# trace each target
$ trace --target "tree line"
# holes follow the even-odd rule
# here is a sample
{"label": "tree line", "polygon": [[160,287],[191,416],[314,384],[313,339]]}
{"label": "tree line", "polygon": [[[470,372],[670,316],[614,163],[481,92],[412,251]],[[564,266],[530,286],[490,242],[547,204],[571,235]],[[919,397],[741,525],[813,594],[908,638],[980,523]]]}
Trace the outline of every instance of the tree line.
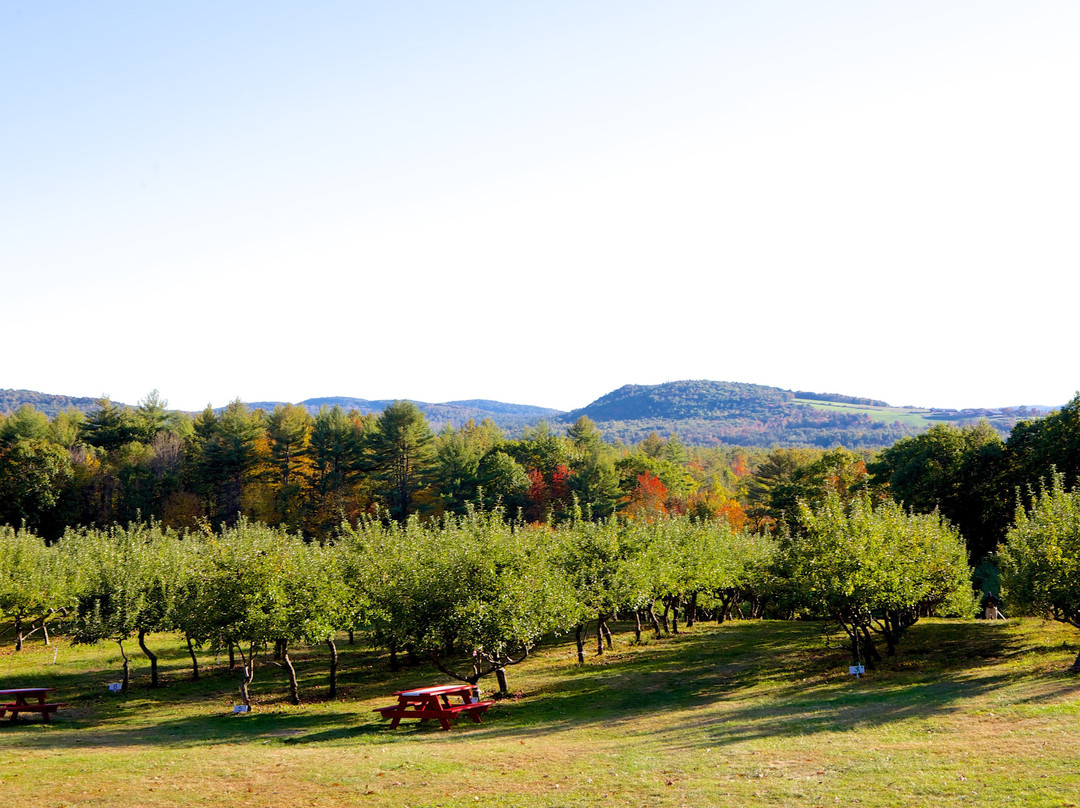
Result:
{"label": "tree line", "polygon": [[121,407],[104,398],[87,416],[70,409],[50,418],[26,405],[0,420],[0,524],[25,525],[48,538],[57,538],[70,525],[106,526],[151,519],[173,528],[234,524],[241,516],[322,539],[342,522],[378,512],[400,521],[415,513],[427,518],[463,513],[470,504],[488,508],[500,503],[510,516],[532,522],[566,518],[575,506],[595,519],[650,508],[705,511],[738,510],[738,479],[732,466],[735,450],[694,458],[678,438],[650,440],[632,447],[610,445],[587,417],[558,432],[542,423],[511,439],[490,420],[435,432],[413,403],[396,401],[378,415],[325,406],[314,416],[301,406],[283,405],[268,413],[234,401],[220,413],[208,408],[194,417],[170,411],[155,391],[133,408]]}
{"label": "tree line", "polygon": [[194,416],[172,411],[155,391],[131,409],[104,399],[87,416],[72,408],[49,417],[27,405],[0,419],[0,523],[26,527],[50,540],[74,524],[101,528],[150,519],[179,530],[234,524],[242,517],[324,540],[342,523],[378,513],[401,522],[413,514],[428,519],[499,505],[510,518],[531,522],[562,521],[578,510],[590,519],[676,514],[724,520],[736,528],[768,529],[794,518],[800,501],[818,502],[830,488],[848,496],[865,488],[877,500],[889,497],[913,513],[939,512],[961,530],[974,565],[994,553],[1014,521],[1016,505],[1058,472],[1069,489],[1080,475],[1080,396],[1046,417],[1018,422],[1006,440],[986,423],[963,427],[941,424],[877,452],[841,448],[751,448],[686,446],[676,434],[663,440],[655,432],[635,443],[611,442],[586,415],[559,432],[542,422],[511,439],[489,420],[435,432],[414,403],[397,401],[377,415],[324,406],[315,416],[302,407],[282,404],[269,413],[234,402],[219,413],[209,408]]}

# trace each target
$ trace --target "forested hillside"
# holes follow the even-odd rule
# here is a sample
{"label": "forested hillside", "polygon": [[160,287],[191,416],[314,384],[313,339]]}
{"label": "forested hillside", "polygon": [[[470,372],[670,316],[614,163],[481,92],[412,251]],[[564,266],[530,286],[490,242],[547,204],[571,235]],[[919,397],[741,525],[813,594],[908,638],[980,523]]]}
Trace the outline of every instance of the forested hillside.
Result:
{"label": "forested hillside", "polygon": [[[412,401],[431,423],[441,426],[448,424],[458,429],[470,420],[480,421],[488,418],[504,430],[519,433],[526,427],[532,426],[545,419],[557,420],[566,413],[557,409],[480,399],[437,403]],[[27,404],[50,418],[68,409],[87,414],[98,406],[100,398],[76,397],[16,389],[0,389],[0,415],[11,413]],[[394,401],[390,399],[376,400],[338,396],[310,398],[297,403],[314,416],[322,407],[339,406],[346,410],[367,414],[379,414]],[[269,412],[290,402],[272,401],[245,402],[250,409]],[[219,415],[226,409],[222,406],[214,409]],[[120,406],[130,406],[119,402],[113,402]]]}
{"label": "forested hillside", "polygon": [[[431,423],[439,426],[448,425],[458,429],[471,420],[478,421],[489,419],[502,429],[516,433],[545,419],[556,419],[565,414],[559,410],[528,405],[511,404],[492,400],[471,400],[436,403],[412,401]],[[394,400],[370,400],[348,397],[322,397],[306,399],[298,404],[314,415],[323,407],[339,406],[346,410],[367,414],[379,414],[392,404]],[[261,409],[268,412],[279,406],[283,406],[287,402],[249,402],[248,406],[253,409]]]}
{"label": "forested hillside", "polygon": [[35,391],[19,389],[0,389],[0,415],[13,412],[22,406],[28,405],[50,417],[54,416],[65,410],[71,409],[84,413],[89,412],[97,406],[98,399],[87,397],[74,397],[63,395],[48,394]]}
{"label": "forested hillside", "polygon": [[[774,387],[742,383],[695,380],[671,382],[657,385],[627,385],[568,415],[568,423],[583,415],[593,419],[610,438],[632,443],[642,440],[652,432],[667,436],[676,434],[688,444],[768,447],[772,445],[865,448],[882,448],[906,436],[917,434],[925,428],[896,420],[887,423],[864,412],[827,409],[798,399],[794,392]],[[829,396],[827,400],[843,399],[854,402],[851,397]]]}

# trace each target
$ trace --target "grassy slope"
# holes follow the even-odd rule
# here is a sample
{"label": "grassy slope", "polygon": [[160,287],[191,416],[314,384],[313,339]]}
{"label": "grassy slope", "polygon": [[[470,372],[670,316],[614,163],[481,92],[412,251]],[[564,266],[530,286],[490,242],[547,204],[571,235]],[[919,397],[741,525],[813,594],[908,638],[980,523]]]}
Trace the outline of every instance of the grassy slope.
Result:
{"label": "grassy slope", "polygon": [[804,399],[795,399],[795,403],[810,406],[814,408],[834,412],[841,412],[853,414],[865,414],[873,420],[891,424],[896,421],[906,425],[921,428],[927,428],[942,421],[928,418],[931,409],[884,407],[819,401]]}
{"label": "grassy slope", "polygon": [[949,417],[944,413],[922,408],[908,407],[904,408],[871,406],[801,399],[796,398],[794,403],[829,411],[868,415],[872,420],[890,424],[897,422],[920,429],[926,429],[937,424],[958,424],[973,423],[979,420],[986,420],[1001,432],[1007,434],[1014,421],[1002,416],[980,417],[968,417],[957,415]]}
{"label": "grassy slope", "polygon": [[[18,656],[6,648],[0,658],[0,687],[45,683],[58,687],[57,697],[71,704],[50,727],[33,722],[0,725],[0,792],[11,806],[178,806],[197,799],[199,805],[326,806],[462,806],[498,800],[501,805],[585,806],[778,805],[1000,805],[1055,806],[1080,804],[1080,777],[1076,765],[1080,680],[1063,672],[1072,660],[1075,633],[1056,624],[1028,621],[997,623],[925,621],[913,628],[899,658],[858,682],[847,676],[843,653],[826,647],[821,625],[801,623],[698,624],[689,633],[634,647],[619,635],[614,650],[578,669],[566,644],[551,645],[510,675],[519,695],[494,707],[483,724],[459,723],[449,734],[411,721],[393,732],[372,711],[395,689],[441,681],[425,667],[390,676],[380,660],[361,652],[346,654],[345,698],[334,704],[313,700],[296,709],[279,700],[285,683],[279,670],[263,666],[257,677],[259,708],[250,716],[231,716],[236,680],[223,671],[190,683],[179,644],[162,651],[169,687],[109,697],[104,684],[117,678],[116,646],[87,649],[60,645],[57,654],[37,642]],[[309,698],[323,692],[324,655],[316,649],[302,668]]]}

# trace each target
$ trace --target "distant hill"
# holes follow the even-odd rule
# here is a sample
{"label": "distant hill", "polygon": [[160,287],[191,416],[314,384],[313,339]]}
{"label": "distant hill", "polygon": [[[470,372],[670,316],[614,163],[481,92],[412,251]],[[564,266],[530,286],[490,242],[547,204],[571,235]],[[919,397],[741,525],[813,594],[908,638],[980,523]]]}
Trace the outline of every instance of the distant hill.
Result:
{"label": "distant hill", "polygon": [[[414,402],[435,429],[439,429],[448,424],[458,429],[471,419],[478,423],[485,419],[490,419],[506,432],[516,433],[545,419],[556,421],[565,415],[564,411],[528,405],[520,405],[488,400],[475,399],[442,403]],[[380,413],[394,400],[370,400],[347,397],[322,397],[307,399],[298,403],[314,415],[323,407],[339,406],[347,411],[355,410],[363,414]],[[284,402],[264,402],[247,402],[249,407],[269,412]]]}
{"label": "distant hill", "polygon": [[[525,428],[545,419],[555,422],[565,415],[564,411],[529,405],[521,405],[480,399],[440,403],[414,402],[436,430],[448,424],[458,428],[472,419],[478,423],[488,417],[508,433],[519,433]],[[85,413],[96,409],[99,398],[75,397],[18,389],[0,389],[0,415],[7,414],[27,404],[51,417],[70,407]],[[308,399],[298,403],[314,415],[323,406],[339,405],[347,411],[354,409],[362,413],[381,413],[393,400],[371,400],[349,397],[322,397]],[[267,412],[286,402],[270,401],[245,402],[250,409],[262,409]],[[220,413],[225,407],[219,407],[214,410]],[[133,406],[117,402],[113,402],[121,406]]]}
{"label": "distant hill", "polygon": [[99,398],[79,397],[74,397],[41,393],[36,391],[9,389],[0,389],[0,414],[10,413],[22,406],[28,404],[47,415],[52,417],[65,410],[73,408],[84,413],[96,409]]}
{"label": "distant hill", "polygon": [[834,394],[820,394],[752,384],[703,380],[687,380],[654,385],[626,385],[582,408],[571,411],[566,417],[567,424],[584,415],[593,419],[608,438],[636,444],[654,431],[663,436],[677,434],[685,443],[703,445],[848,447],[873,449],[888,446],[905,436],[919,434],[936,421],[948,420],[961,425],[985,418],[1005,435],[1020,418],[1041,415],[1047,408],[1007,408],[1003,410],[938,410],[891,407],[879,400]]}
{"label": "distant hill", "polygon": [[[699,380],[686,380],[654,385],[626,385],[569,414],[555,409],[478,399],[439,403],[415,402],[436,431],[448,424],[458,429],[471,419],[477,422],[489,418],[512,437],[542,420],[563,428],[584,414],[596,422],[608,440],[637,444],[653,431],[664,437],[676,434],[686,443],[695,445],[848,447],[873,449],[888,446],[904,436],[918,434],[936,423],[968,424],[984,419],[1005,435],[1018,420],[1042,416],[1053,407],[1015,407],[961,410],[893,407],[880,400],[830,393],[813,393],[745,383]],[[0,415],[28,403],[51,417],[70,406],[85,413],[96,408],[98,399],[46,394],[29,390],[0,390]],[[342,397],[320,397],[297,402],[314,414],[323,406],[338,406],[363,413],[381,413],[392,401]],[[284,402],[258,401],[246,405],[269,412]]]}
{"label": "distant hill", "polygon": [[571,411],[567,418],[572,421],[584,415],[598,422],[638,420],[656,418],[667,420],[723,420],[733,418],[764,418],[787,408],[795,398],[792,392],[778,388],[742,383],[697,380],[671,382],[655,385],[626,385],[604,396],[583,408]]}

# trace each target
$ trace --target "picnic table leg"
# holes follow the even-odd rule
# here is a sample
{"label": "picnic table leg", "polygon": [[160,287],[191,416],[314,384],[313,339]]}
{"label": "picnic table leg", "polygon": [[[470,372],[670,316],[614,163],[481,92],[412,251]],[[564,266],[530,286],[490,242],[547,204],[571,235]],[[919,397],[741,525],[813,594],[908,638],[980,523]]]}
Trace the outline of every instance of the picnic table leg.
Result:
{"label": "picnic table leg", "polygon": [[401,717],[401,713],[399,709],[399,711],[393,714],[393,718],[390,725],[390,729],[394,729],[399,725]]}

